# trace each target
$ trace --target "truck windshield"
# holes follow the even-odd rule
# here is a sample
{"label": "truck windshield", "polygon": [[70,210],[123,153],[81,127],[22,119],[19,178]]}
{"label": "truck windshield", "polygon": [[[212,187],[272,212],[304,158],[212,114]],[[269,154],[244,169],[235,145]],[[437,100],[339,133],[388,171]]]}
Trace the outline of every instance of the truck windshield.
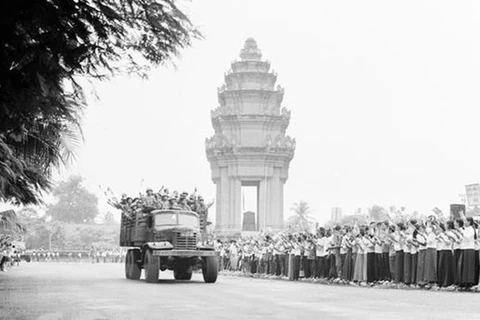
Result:
{"label": "truck windshield", "polygon": [[179,224],[191,227],[198,227],[198,219],[196,216],[189,214],[185,214],[179,213]]}
{"label": "truck windshield", "polygon": [[176,225],[177,223],[177,214],[175,213],[161,213],[155,215],[155,225]]}

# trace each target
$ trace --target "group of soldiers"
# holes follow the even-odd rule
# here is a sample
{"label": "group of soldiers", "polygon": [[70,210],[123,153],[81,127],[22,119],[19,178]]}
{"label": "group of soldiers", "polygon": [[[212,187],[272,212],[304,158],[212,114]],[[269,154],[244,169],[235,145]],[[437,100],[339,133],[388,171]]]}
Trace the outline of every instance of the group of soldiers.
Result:
{"label": "group of soldiers", "polygon": [[454,220],[439,220],[432,216],[421,221],[411,220],[395,223],[391,221],[371,222],[365,225],[343,226],[338,225],[330,228],[319,228],[315,234],[304,233],[288,234],[281,232],[257,238],[234,240],[223,243],[217,239],[217,248],[220,252],[220,264],[223,269],[255,274],[260,273],[287,277],[292,280],[297,280],[301,277],[323,279],[353,284],[370,285],[391,283],[424,288],[441,287],[463,290],[475,287],[479,284],[480,268],[480,240],[477,235],[480,231],[479,224],[472,218],[463,216]]}
{"label": "group of soldiers", "polygon": [[177,191],[170,193],[169,190],[162,186],[158,192],[154,192],[152,188],[147,188],[145,194],[141,194],[137,197],[131,197],[126,194],[122,194],[120,201],[113,197],[107,201],[109,204],[118,209],[122,210],[123,216],[130,220],[135,218],[139,214],[149,213],[154,210],[183,210],[196,212],[200,217],[200,222],[202,227],[205,228],[208,223],[208,210],[213,205],[214,201],[207,203],[201,195],[197,195],[197,190],[190,194],[185,191],[181,193]]}

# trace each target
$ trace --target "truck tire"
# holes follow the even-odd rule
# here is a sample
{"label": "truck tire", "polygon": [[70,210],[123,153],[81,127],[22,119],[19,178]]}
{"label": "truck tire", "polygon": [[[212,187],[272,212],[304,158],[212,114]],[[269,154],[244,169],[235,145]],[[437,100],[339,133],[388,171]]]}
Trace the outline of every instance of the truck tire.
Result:
{"label": "truck tire", "polygon": [[136,249],[131,250],[132,254],[131,253],[132,259],[131,271],[130,275],[132,280],[139,280],[141,276],[141,268],[138,262],[141,258],[141,254],[140,250]]}
{"label": "truck tire", "polygon": [[126,254],[125,263],[125,274],[127,279],[135,280],[139,280],[141,275],[141,269],[138,263],[137,262],[140,258],[140,251],[135,249],[129,249]]}
{"label": "truck tire", "polygon": [[204,281],[207,283],[215,283],[217,279],[218,269],[218,257],[212,256],[214,257],[207,257],[203,258],[203,263],[202,270]]}
{"label": "truck tire", "polygon": [[128,250],[126,254],[125,261],[125,275],[127,279],[131,279],[131,271],[132,257],[131,250]]}
{"label": "truck tire", "polygon": [[174,270],[174,278],[177,280],[191,280],[192,276],[192,270],[190,267],[186,268],[185,267],[181,267]]}
{"label": "truck tire", "polygon": [[158,282],[159,272],[159,257],[155,257],[150,249],[147,249],[145,256],[144,266],[145,274],[145,279],[147,283],[156,283]]}

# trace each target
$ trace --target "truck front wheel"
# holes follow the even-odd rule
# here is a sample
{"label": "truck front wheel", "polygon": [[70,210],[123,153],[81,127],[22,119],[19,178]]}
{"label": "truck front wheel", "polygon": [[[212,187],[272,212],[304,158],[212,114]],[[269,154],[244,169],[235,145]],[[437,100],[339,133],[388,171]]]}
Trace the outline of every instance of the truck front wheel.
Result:
{"label": "truck front wheel", "polygon": [[207,283],[215,283],[217,279],[218,267],[218,257],[214,256],[212,257],[204,257],[203,259],[203,263],[202,270],[204,281]]}
{"label": "truck front wheel", "polygon": [[145,256],[144,265],[145,275],[145,279],[147,283],[157,283],[158,281],[160,264],[159,266],[159,257],[154,256],[152,250],[148,249],[147,250]]}
{"label": "truck front wheel", "polygon": [[131,279],[131,273],[132,257],[131,250],[128,250],[126,254],[125,261],[125,275],[127,279]]}
{"label": "truck front wheel", "polygon": [[127,252],[125,260],[125,270],[126,278],[129,279],[136,280],[140,279],[141,273],[141,269],[139,265],[138,266],[138,261],[140,258],[140,251],[138,250],[133,250],[131,249],[127,251]]}

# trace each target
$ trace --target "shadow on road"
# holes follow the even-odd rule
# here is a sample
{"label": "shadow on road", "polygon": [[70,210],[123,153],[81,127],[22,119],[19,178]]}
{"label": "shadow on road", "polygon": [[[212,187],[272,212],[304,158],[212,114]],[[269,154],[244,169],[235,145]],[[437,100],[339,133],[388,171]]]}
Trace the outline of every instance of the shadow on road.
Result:
{"label": "shadow on road", "polygon": [[132,280],[124,279],[125,282],[134,283],[139,283],[147,285],[170,285],[174,284],[179,285],[191,285],[198,284],[209,285],[203,281],[199,280],[184,280],[164,279],[159,279],[157,283],[149,283],[147,284],[144,279],[136,280]]}

